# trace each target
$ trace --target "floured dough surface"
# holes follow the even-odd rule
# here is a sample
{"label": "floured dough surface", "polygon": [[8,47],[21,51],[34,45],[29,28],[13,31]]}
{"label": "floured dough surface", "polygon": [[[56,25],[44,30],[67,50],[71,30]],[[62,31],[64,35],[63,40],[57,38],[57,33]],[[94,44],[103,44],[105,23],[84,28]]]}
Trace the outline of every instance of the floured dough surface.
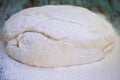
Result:
{"label": "floured dough surface", "polygon": [[114,46],[116,42],[117,38],[115,33],[112,27],[108,22],[98,15],[84,8],[80,7],[70,6],[66,5],[52,6],[48,5],[50,6],[37,7],[26,9],[19,12],[10,17],[5,23],[4,27],[3,32],[4,39],[6,43],[6,51],[8,55],[17,60],[26,64],[42,67],[55,67],[68,66],[82,64],[93,62],[97,61],[105,57],[106,53],[110,52]]}

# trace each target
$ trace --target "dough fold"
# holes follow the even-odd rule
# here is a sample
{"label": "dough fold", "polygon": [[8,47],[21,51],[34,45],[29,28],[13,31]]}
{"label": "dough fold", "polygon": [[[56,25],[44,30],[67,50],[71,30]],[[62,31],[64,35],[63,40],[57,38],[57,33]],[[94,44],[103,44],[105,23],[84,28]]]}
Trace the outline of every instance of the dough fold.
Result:
{"label": "dough fold", "polygon": [[13,58],[23,63],[30,65],[41,67],[59,67],[76,65],[80,64],[84,64],[94,62],[103,59],[106,55],[107,53],[111,51],[115,44],[117,40],[117,37],[110,23],[100,16],[92,12],[87,9],[80,7],[65,5],[58,5],[56,6],[50,5],[46,6],[30,8],[26,9],[19,12],[10,17],[5,23],[3,30],[3,34],[6,45],[6,53]]}

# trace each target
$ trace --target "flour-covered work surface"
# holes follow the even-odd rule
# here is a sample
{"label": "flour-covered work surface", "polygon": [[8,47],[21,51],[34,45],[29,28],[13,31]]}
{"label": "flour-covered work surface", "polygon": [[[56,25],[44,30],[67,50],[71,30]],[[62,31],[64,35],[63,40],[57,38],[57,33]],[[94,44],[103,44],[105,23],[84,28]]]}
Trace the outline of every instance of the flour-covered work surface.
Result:
{"label": "flour-covered work surface", "polygon": [[[28,66],[18,62],[7,56],[4,50],[4,46],[2,42],[0,40],[0,80],[120,80],[120,49],[119,51],[120,46],[120,42],[119,41],[115,49],[111,53],[106,56],[106,58],[101,61],[96,62],[94,63],[81,65],[69,67],[50,68],[41,68]],[[0,38],[1,40],[1,36]]]}

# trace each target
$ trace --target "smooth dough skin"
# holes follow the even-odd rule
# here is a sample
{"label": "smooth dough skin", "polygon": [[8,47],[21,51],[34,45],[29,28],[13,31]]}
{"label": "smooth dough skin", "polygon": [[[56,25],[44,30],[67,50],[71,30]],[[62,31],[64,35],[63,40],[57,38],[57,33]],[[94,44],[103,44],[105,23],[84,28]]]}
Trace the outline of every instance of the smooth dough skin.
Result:
{"label": "smooth dough skin", "polygon": [[106,53],[110,52],[116,43],[117,37],[111,25],[104,19],[100,16],[92,12],[87,9],[80,7],[71,6],[67,5],[58,5],[56,6],[50,5],[47,6],[30,8],[21,11],[17,13],[12,16],[6,21],[4,25],[3,34],[6,45],[6,53],[13,58],[23,63],[30,65],[41,67],[60,67],[76,65],[80,64],[84,64],[97,61],[103,59],[106,55]]}

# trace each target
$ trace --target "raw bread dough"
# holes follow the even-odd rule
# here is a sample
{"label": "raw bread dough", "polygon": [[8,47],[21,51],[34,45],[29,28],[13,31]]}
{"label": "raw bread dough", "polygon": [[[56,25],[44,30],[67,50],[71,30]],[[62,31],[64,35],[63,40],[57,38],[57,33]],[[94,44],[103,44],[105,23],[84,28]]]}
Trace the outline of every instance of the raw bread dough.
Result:
{"label": "raw bread dough", "polygon": [[51,5],[47,5],[49,6],[37,7],[31,8],[23,10],[15,14],[8,19],[5,23],[3,31],[3,34],[6,45],[6,51],[8,55],[17,60],[26,64],[35,66],[44,67],[55,67],[68,66],[82,64],[93,62],[100,60],[105,57],[106,53],[110,52],[114,46],[116,42],[117,38],[117,37],[111,25],[104,19],[100,16],[92,12],[87,9],[80,7],[71,6],[65,5],[59,5],[55,6]]}

